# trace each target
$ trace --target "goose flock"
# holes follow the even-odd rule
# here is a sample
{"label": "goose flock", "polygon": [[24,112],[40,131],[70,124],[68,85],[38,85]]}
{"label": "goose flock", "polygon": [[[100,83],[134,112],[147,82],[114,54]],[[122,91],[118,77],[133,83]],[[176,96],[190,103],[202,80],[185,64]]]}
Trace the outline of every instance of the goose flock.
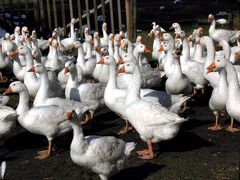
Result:
{"label": "goose flock", "polygon": [[[142,36],[137,36],[135,43],[129,40],[126,33],[121,31],[117,34],[108,34],[106,22],[102,24],[102,38],[97,31],[92,36],[86,27],[84,31],[84,41],[80,41],[76,36],[74,30],[75,19],[71,19],[70,37],[63,39],[61,35],[61,28],[56,28],[48,40],[38,39],[36,31],[29,32],[27,27],[15,27],[14,34],[6,33],[4,38],[0,42],[0,81],[5,83],[6,77],[19,80],[11,83],[0,98],[0,138],[3,139],[11,135],[15,131],[17,120],[23,128],[32,133],[45,136],[48,141],[48,148],[42,151],[38,151],[35,158],[42,160],[48,158],[52,155],[54,139],[73,130],[73,137],[70,149],[70,155],[73,162],[81,166],[87,167],[99,175],[102,180],[107,179],[125,167],[128,156],[135,148],[136,142],[126,142],[113,136],[100,136],[96,135],[84,136],[82,127],[96,116],[107,111],[113,111],[125,121],[125,127],[119,130],[119,134],[126,134],[132,129],[136,130],[142,140],[146,142],[147,148],[137,151],[139,158],[149,160],[156,157],[152,144],[171,139],[177,135],[181,124],[189,119],[177,115],[186,110],[187,101],[200,92],[204,96],[205,88],[210,85],[213,89],[208,105],[216,117],[214,125],[207,129],[212,130],[221,130],[220,116],[227,113],[231,118],[231,123],[226,130],[232,132],[240,131],[234,125],[234,120],[240,121],[240,88],[239,84],[240,72],[240,66],[235,64],[240,58],[240,31],[234,31],[223,29],[216,29],[216,22],[213,14],[209,14],[208,19],[210,24],[208,36],[203,36],[203,28],[194,29],[192,34],[187,35],[181,28],[180,23],[173,23],[169,29],[174,29],[174,33],[167,32],[154,22],[148,38],[153,38],[153,46],[151,51],[142,41]],[[19,98],[18,106],[15,110],[7,105],[9,98],[5,95],[18,92]],[[153,68],[150,64],[150,60],[157,61],[157,67]],[[219,44],[223,50],[215,51],[215,43]],[[48,49],[48,53],[45,57],[42,51]],[[165,87],[165,91],[157,91],[161,87]],[[68,55],[76,53],[76,56]]]}

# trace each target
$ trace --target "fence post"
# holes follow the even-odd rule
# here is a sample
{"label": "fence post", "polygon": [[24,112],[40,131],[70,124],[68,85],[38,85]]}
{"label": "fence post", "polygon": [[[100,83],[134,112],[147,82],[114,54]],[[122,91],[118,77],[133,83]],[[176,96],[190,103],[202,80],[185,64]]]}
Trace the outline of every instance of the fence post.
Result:
{"label": "fence post", "polygon": [[79,22],[80,36],[82,40],[83,35],[82,22],[82,16],[81,3],[80,1],[77,1],[78,13]]}
{"label": "fence post", "polygon": [[114,25],[114,21],[113,8],[113,4],[112,0],[110,0],[109,4],[110,3],[109,9],[110,7],[110,12],[111,26],[111,31],[114,35],[115,33]]}
{"label": "fence post", "polygon": [[133,42],[135,40],[136,36],[136,0],[125,0],[126,9],[126,13],[127,27],[127,31],[129,40]]}
{"label": "fence post", "polygon": [[54,19],[54,25],[56,29],[58,26],[58,22],[57,13],[56,0],[54,0],[52,1],[53,5]]}
{"label": "fence post", "polygon": [[2,5],[1,7],[2,11],[1,13],[4,14],[4,0],[2,0],[1,6]]}
{"label": "fence post", "polygon": [[121,10],[121,4],[120,0],[117,0],[118,10],[118,18],[119,28],[119,32],[122,31],[122,23]]}
{"label": "fence post", "polygon": [[64,31],[64,37],[66,34],[66,22],[65,11],[65,7],[64,0],[61,0],[61,9],[62,19],[62,23]]}
{"label": "fence post", "polygon": [[40,24],[40,20],[39,15],[40,15],[39,10],[39,1],[37,0],[33,0],[33,4],[34,12],[35,26],[36,25]]}
{"label": "fence post", "polygon": [[44,4],[43,0],[40,0],[39,2],[40,16],[41,25],[40,26],[40,32],[44,32],[42,31],[46,29],[45,18],[44,8]]}
{"label": "fence post", "polygon": [[101,0],[102,8],[103,22],[106,22],[106,18],[105,5],[105,0]]}
{"label": "fence post", "polygon": [[[70,12],[70,18],[72,19],[74,17],[73,12],[73,7],[72,0],[69,0],[69,4]],[[70,21],[71,21],[71,20],[70,19]]]}
{"label": "fence post", "polygon": [[28,0],[25,0],[25,9],[27,13],[27,15],[29,15],[28,2]]}
{"label": "fence post", "polygon": [[94,9],[94,15],[95,27],[95,31],[98,31],[98,27],[97,14],[97,4],[96,0],[93,1]]}
{"label": "fence post", "polygon": [[52,30],[52,24],[51,17],[51,13],[50,2],[51,1],[47,0],[47,7],[48,21],[49,29]]}
{"label": "fence post", "polygon": [[86,11],[87,19],[87,25],[90,31],[90,20],[89,7],[88,0],[85,0]]}

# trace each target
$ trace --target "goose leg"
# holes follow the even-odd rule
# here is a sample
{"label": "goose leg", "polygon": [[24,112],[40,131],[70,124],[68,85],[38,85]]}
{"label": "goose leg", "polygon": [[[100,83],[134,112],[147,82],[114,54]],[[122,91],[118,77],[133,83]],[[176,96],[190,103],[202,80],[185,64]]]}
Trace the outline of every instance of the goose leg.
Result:
{"label": "goose leg", "polygon": [[48,149],[47,150],[39,151],[37,152],[37,156],[35,158],[39,160],[43,160],[48,158],[49,157],[50,157],[52,149],[52,143],[50,140],[48,144]]}
{"label": "goose leg", "polygon": [[210,130],[217,131],[217,130],[221,130],[222,129],[220,124],[218,123],[220,118],[220,114],[218,111],[217,114],[215,116],[215,125],[207,128]]}
{"label": "goose leg", "polygon": [[233,127],[234,121],[234,120],[231,116],[231,123],[227,129],[226,130],[230,132],[236,132],[240,131],[240,129],[236,128]]}
{"label": "goose leg", "polygon": [[126,119],[125,122],[125,127],[118,132],[118,134],[125,134],[132,130],[134,128],[131,126],[129,126],[129,123]]}
{"label": "goose leg", "polygon": [[144,154],[139,157],[139,158],[144,159],[152,159],[156,156],[153,151],[152,142],[149,138],[147,141],[148,149],[148,154]]}

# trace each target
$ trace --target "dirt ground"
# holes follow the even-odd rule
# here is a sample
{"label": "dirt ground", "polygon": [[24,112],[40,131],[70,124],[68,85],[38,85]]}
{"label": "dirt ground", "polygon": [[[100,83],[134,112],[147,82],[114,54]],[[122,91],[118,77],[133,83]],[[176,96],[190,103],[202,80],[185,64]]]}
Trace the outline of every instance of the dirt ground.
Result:
{"label": "dirt ground", "polygon": [[[144,179],[158,179],[167,180],[172,179],[176,180],[181,179],[191,179],[195,180],[200,179],[223,180],[230,179],[232,180],[239,179],[239,141],[240,133],[230,133],[224,130],[215,132],[206,129],[213,124],[214,117],[208,106],[208,100],[212,89],[208,89],[205,96],[199,95],[191,100],[188,104],[191,108],[185,113],[181,115],[190,119],[182,125],[178,134],[174,139],[154,144],[154,148],[157,153],[157,157],[152,160],[145,160],[139,159],[134,149],[129,159],[129,167],[119,173],[110,179],[135,179],[139,180]],[[47,144],[47,139],[43,136],[34,135],[26,131],[19,124],[16,135],[8,138],[0,147],[0,161],[4,160],[8,163],[5,178],[8,179],[71,179],[92,180],[99,179],[97,175],[86,168],[75,165],[70,158],[69,149],[72,138],[72,133],[67,134],[66,136],[57,138],[55,142],[55,151],[52,157],[46,160],[41,161],[34,159],[35,153],[46,148]],[[109,112],[95,118],[91,124],[84,126],[84,135],[94,134],[101,135],[114,135],[128,142],[133,141],[137,143],[136,150],[146,147],[146,144],[141,141],[137,132],[131,132],[126,135],[116,135],[117,131],[124,126],[124,121],[118,117],[113,113]],[[221,122],[225,128],[229,123],[229,117],[223,117]],[[13,95],[9,104],[16,108],[16,95]]]}

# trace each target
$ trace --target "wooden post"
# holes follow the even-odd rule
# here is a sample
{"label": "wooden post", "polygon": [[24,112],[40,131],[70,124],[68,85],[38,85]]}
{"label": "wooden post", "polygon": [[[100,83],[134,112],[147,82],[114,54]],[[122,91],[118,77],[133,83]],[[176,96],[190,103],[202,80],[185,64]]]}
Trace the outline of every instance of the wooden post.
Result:
{"label": "wooden post", "polygon": [[50,0],[47,0],[47,7],[48,21],[49,29],[52,30],[52,24],[51,17],[51,13]]}
{"label": "wooden post", "polygon": [[43,32],[44,31],[46,27],[45,22],[45,17],[44,8],[44,4],[43,0],[40,0],[39,2],[40,16],[41,25],[40,28],[40,32]]}
{"label": "wooden post", "polygon": [[105,0],[101,0],[102,8],[103,22],[106,22],[106,18],[105,5]]}
{"label": "wooden post", "polygon": [[39,10],[39,4],[38,0],[33,0],[33,3],[34,13],[35,25],[39,25],[40,24],[40,20],[39,15],[40,15]]}
{"label": "wooden post", "polygon": [[117,0],[118,10],[118,18],[119,28],[119,32],[122,31],[122,23],[121,10],[121,4],[120,0]]}
{"label": "wooden post", "polygon": [[72,0],[69,0],[69,4],[70,12],[70,18],[72,19],[74,17],[73,12],[73,7]]}
{"label": "wooden post", "polygon": [[87,25],[90,31],[90,18],[89,7],[88,0],[85,0],[86,11],[87,17]]}
{"label": "wooden post", "polygon": [[25,9],[27,13],[27,16],[29,14],[28,1],[29,0],[25,0]]}
{"label": "wooden post", "polygon": [[83,35],[82,22],[82,16],[81,3],[80,1],[77,1],[78,13],[79,22],[80,36],[82,39]]}
{"label": "wooden post", "polygon": [[136,0],[125,0],[126,10],[126,15],[127,27],[127,31],[129,40],[133,42],[135,40],[136,36]]}
{"label": "wooden post", "polygon": [[1,7],[1,11],[2,9],[1,13],[4,14],[4,0],[2,0]]}
{"label": "wooden post", "polygon": [[18,16],[20,25],[21,27],[22,20],[21,19],[20,6],[20,0],[18,0],[17,2]]}
{"label": "wooden post", "polygon": [[62,23],[64,31],[64,37],[66,34],[66,22],[65,11],[65,7],[64,0],[61,0],[61,9],[62,19]]}
{"label": "wooden post", "polygon": [[93,1],[94,9],[94,15],[95,27],[95,31],[98,31],[98,27],[97,14],[97,4],[96,0]]}
{"label": "wooden post", "polygon": [[58,22],[57,13],[56,0],[54,0],[52,1],[53,5],[54,19],[54,25],[56,29],[58,26]]}
{"label": "wooden post", "polygon": [[109,9],[110,7],[110,12],[111,26],[111,31],[114,35],[115,33],[114,26],[114,22],[113,9],[113,4],[112,0],[110,0],[110,4]]}

